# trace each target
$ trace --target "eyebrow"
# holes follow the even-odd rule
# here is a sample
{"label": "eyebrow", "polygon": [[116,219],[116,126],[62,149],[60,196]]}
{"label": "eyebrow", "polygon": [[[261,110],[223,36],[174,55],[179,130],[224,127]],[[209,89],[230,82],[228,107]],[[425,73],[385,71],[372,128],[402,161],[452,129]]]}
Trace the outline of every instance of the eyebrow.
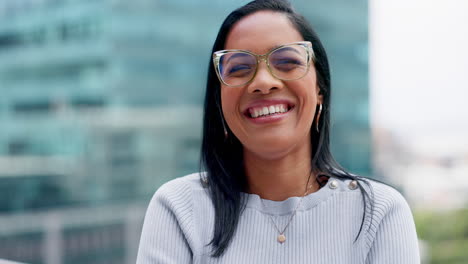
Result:
{"label": "eyebrow", "polygon": [[251,55],[246,53],[240,52],[233,52],[234,54],[228,58],[226,60],[223,64],[227,64],[231,59],[234,59],[238,57],[247,56],[251,56]]}
{"label": "eyebrow", "polygon": [[[288,51],[290,50],[298,54],[301,54],[296,50],[298,49],[295,49],[289,46],[286,46],[281,48],[284,49]],[[282,45],[278,46],[277,47],[270,50],[270,52],[275,49],[281,46]]]}
{"label": "eyebrow", "polygon": [[281,44],[279,45],[274,46],[270,49],[268,50],[271,51],[280,47],[284,45]]}

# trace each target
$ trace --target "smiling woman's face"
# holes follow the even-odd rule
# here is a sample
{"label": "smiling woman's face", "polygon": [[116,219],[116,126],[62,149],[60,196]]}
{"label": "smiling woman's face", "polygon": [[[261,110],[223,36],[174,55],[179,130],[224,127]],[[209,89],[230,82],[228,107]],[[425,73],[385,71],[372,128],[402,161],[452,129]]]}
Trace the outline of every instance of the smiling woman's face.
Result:
{"label": "smiling woman's face", "polygon": [[[252,82],[240,87],[231,87],[221,84],[221,91],[222,109],[226,121],[229,127],[242,144],[246,151],[267,159],[276,159],[302,148],[310,148],[310,131],[317,105],[321,103],[321,98],[317,84],[315,69],[312,61],[308,72],[303,78],[291,81],[284,81],[274,78],[268,70],[266,63],[262,61],[258,66],[258,71]],[[284,14],[268,11],[259,11],[244,18],[234,25],[226,40],[225,49],[236,49],[247,50],[257,54],[264,54],[278,46],[295,42],[303,41],[301,34],[294,28],[289,20]],[[270,114],[261,116],[253,117],[262,112],[267,108]]]}

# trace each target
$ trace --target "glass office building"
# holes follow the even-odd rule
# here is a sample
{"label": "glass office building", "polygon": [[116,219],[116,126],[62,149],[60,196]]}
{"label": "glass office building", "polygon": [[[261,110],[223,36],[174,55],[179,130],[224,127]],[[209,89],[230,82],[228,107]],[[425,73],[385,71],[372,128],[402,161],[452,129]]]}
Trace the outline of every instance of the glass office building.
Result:
{"label": "glass office building", "polygon": [[[247,1],[195,0],[0,0],[0,134],[0,219],[5,223],[0,229],[0,257],[35,263],[133,263],[144,211],[150,197],[159,186],[170,179],[198,170],[202,109],[205,81],[212,43],[223,18],[234,8]],[[367,1],[334,0],[325,2],[298,0],[292,2],[311,22],[321,37],[328,52],[332,70],[332,148],[335,156],[344,167],[355,173],[370,176],[370,140],[368,106],[368,50]]]}

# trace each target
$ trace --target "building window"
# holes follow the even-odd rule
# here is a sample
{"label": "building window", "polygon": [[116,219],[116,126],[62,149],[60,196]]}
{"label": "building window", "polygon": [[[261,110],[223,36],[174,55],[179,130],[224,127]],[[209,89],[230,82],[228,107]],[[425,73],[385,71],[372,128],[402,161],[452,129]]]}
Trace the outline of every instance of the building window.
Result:
{"label": "building window", "polygon": [[21,45],[23,41],[20,34],[16,33],[5,33],[1,35],[0,36],[0,50],[3,49]]}
{"label": "building window", "polygon": [[53,106],[54,106],[52,102],[48,100],[37,100],[39,101],[29,102],[18,102],[13,105],[13,109],[15,113],[22,114],[46,113],[50,112],[53,108]]}

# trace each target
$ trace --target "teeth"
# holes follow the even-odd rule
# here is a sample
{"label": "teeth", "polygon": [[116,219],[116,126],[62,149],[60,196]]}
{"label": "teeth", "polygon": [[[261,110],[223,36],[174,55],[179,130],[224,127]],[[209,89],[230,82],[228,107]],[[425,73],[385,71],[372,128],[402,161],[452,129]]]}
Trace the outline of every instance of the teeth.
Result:
{"label": "teeth", "polygon": [[275,113],[276,112],[275,107],[276,106],[270,106],[269,109],[269,113]]}
{"label": "teeth", "polygon": [[256,118],[260,116],[270,115],[272,114],[279,113],[283,113],[288,111],[288,109],[286,105],[284,104],[280,104],[276,105],[272,105],[267,107],[256,108],[253,108],[249,109],[250,114],[252,118]]}

